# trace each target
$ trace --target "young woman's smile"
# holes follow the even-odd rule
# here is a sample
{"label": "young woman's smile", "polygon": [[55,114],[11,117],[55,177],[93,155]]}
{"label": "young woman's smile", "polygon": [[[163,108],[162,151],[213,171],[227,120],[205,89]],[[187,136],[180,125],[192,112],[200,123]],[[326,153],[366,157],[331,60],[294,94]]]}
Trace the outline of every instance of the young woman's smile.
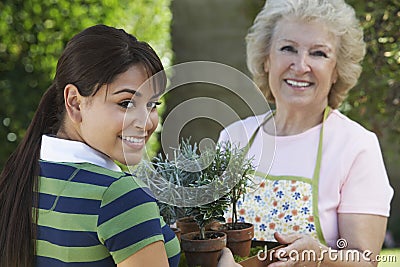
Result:
{"label": "young woman's smile", "polygon": [[87,144],[110,157],[112,159],[128,165],[136,164],[141,160],[144,146],[150,136],[156,128],[158,123],[158,114],[156,108],[159,95],[153,89],[148,86],[142,86],[146,81],[148,77],[146,70],[142,65],[134,65],[125,72],[119,75],[111,84],[102,86],[100,90],[92,97],[88,98],[81,108],[82,120],[80,127],[81,137]]}

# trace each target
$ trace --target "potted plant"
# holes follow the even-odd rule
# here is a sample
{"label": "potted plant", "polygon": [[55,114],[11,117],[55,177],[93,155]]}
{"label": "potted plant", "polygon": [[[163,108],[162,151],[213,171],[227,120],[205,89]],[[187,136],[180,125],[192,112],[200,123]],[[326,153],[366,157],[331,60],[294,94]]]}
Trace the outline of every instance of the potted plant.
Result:
{"label": "potted plant", "polygon": [[[141,173],[143,174],[153,168],[156,173],[161,176],[163,180],[167,181],[172,185],[187,187],[190,184],[199,179],[199,172],[189,172],[177,164],[181,157],[181,152],[187,159],[195,159],[199,156],[193,152],[197,150],[197,145],[191,146],[188,140],[182,140],[182,143],[180,147],[174,151],[173,158],[169,159],[168,155],[164,156],[160,154],[153,158],[152,166],[142,166]],[[185,216],[185,209],[177,206],[165,203],[160,203],[160,212],[162,216],[165,211],[166,218],[173,216],[176,221],[176,227],[180,229],[180,234],[199,231],[199,228],[193,217]],[[145,176],[152,176],[147,173]]]}
{"label": "potted plant", "polygon": [[[184,153],[185,158],[195,158],[198,156],[193,151],[197,151],[197,147],[192,147],[189,142],[189,140],[186,141],[182,140],[182,145],[176,150],[174,152],[172,160],[168,159],[168,155],[164,156],[162,154],[158,154],[150,165],[146,163],[141,165],[139,171],[143,176],[148,177],[153,176],[149,172],[154,172],[161,176],[164,181],[168,181],[173,186],[182,186],[186,187],[190,184],[199,179],[199,173],[186,171],[177,164],[176,163],[179,159],[180,153]],[[160,210],[160,214],[169,225],[176,223],[176,228],[172,229],[176,232],[180,232],[177,235],[180,241],[180,235],[191,232],[199,231],[199,227],[192,217],[181,217],[185,213],[185,209],[172,204],[173,200],[171,199],[169,203],[163,202],[158,202]],[[162,188],[162,190],[169,190],[169,188]]]}
{"label": "potted plant", "polygon": [[227,245],[231,250],[233,254],[242,257],[246,257],[250,254],[251,242],[254,236],[254,225],[239,219],[238,214],[238,203],[241,198],[243,198],[248,189],[253,187],[254,184],[252,179],[254,171],[254,167],[252,163],[252,158],[246,158],[247,150],[246,148],[240,148],[229,142],[222,142],[219,147],[220,158],[224,158],[225,161],[230,163],[230,168],[231,176],[235,177],[233,186],[228,195],[230,202],[230,208],[231,216],[227,223],[214,227],[214,230],[224,231],[227,235]]}
{"label": "potted plant", "polygon": [[[192,204],[185,207],[185,213],[187,217],[193,219],[197,225],[194,232],[183,234],[181,236],[181,247],[185,254],[186,260],[189,266],[216,266],[220,252],[226,245],[226,234],[222,232],[206,231],[210,224],[215,221],[219,221],[224,222],[224,212],[230,203],[227,194],[226,186],[223,179],[221,165],[222,159],[215,155],[214,150],[210,148],[202,150],[200,155],[197,144],[191,145],[189,140],[182,140],[179,147],[175,152],[172,159],[164,158],[159,155],[156,159],[154,165],[157,172],[167,180],[190,189],[194,189],[198,193],[185,194],[186,200]],[[213,201],[207,201],[201,198],[211,199]],[[224,191],[224,195],[219,193]]]}
{"label": "potted plant", "polygon": [[185,254],[188,266],[216,266],[220,252],[226,245],[226,235],[224,232],[212,231],[206,231],[206,225],[214,221],[224,221],[223,212],[229,203],[228,197],[222,197],[210,203],[188,209],[187,213],[191,215],[199,226],[200,231],[184,234],[182,236],[181,246]]}
{"label": "potted plant", "polygon": [[[230,205],[232,205],[234,212],[233,228],[238,227],[237,216],[236,208],[238,200],[246,190],[247,183],[250,179],[250,173],[253,169],[251,161],[245,158],[246,151],[233,146],[229,142],[217,144],[216,148],[208,147],[202,149],[200,154],[197,144],[191,145],[189,140],[182,140],[180,146],[175,151],[172,159],[160,155],[155,159],[154,164],[156,172],[173,185],[178,185],[190,189],[196,189],[202,193],[181,193],[180,197],[183,201],[196,199],[196,202],[191,201],[192,205],[186,205],[186,215],[194,219],[198,226],[199,231],[181,235],[181,245],[187,259],[189,266],[216,266],[219,252],[226,244],[226,236],[225,231],[233,227],[224,227],[223,232],[215,233],[215,231],[206,231],[206,226],[215,221],[225,222],[224,214]],[[205,256],[207,262],[201,262],[201,257],[194,253],[199,253]],[[161,191],[174,190],[173,186],[159,190]],[[208,201],[203,201],[203,196]],[[210,242],[217,245],[210,244]]]}

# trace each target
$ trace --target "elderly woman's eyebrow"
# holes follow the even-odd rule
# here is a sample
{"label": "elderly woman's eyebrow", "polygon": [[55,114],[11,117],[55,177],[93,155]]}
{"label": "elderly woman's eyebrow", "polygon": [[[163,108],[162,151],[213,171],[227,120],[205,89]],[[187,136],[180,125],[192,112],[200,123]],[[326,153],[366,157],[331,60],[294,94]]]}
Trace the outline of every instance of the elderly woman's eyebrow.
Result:
{"label": "elderly woman's eyebrow", "polygon": [[[321,43],[316,43],[311,46],[314,48],[326,48],[330,50],[332,50],[331,46],[329,44]],[[297,42],[296,41],[284,38],[280,39],[277,41],[281,43],[283,42],[295,44],[297,44]]]}

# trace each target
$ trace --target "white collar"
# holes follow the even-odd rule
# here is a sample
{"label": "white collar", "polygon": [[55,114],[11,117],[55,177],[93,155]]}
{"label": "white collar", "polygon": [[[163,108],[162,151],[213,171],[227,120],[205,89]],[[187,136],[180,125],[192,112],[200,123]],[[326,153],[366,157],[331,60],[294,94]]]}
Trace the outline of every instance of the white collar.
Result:
{"label": "white collar", "polygon": [[46,135],[42,135],[42,139],[40,155],[40,159],[48,161],[57,162],[87,163],[91,163],[111,170],[117,171],[121,171],[120,167],[112,160],[107,156],[92,148],[86,144],[82,142],[63,139]]}

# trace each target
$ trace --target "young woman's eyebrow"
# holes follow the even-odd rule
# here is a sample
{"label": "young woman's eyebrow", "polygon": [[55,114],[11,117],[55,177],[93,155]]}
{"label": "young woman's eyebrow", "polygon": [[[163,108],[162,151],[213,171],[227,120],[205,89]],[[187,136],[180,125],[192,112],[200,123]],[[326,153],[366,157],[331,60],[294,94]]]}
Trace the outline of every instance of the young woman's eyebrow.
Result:
{"label": "young woman's eyebrow", "polygon": [[118,93],[123,93],[125,92],[130,93],[136,96],[141,97],[142,95],[141,93],[135,90],[131,89],[123,89],[118,91],[117,91],[113,93],[113,95],[120,94]]}

